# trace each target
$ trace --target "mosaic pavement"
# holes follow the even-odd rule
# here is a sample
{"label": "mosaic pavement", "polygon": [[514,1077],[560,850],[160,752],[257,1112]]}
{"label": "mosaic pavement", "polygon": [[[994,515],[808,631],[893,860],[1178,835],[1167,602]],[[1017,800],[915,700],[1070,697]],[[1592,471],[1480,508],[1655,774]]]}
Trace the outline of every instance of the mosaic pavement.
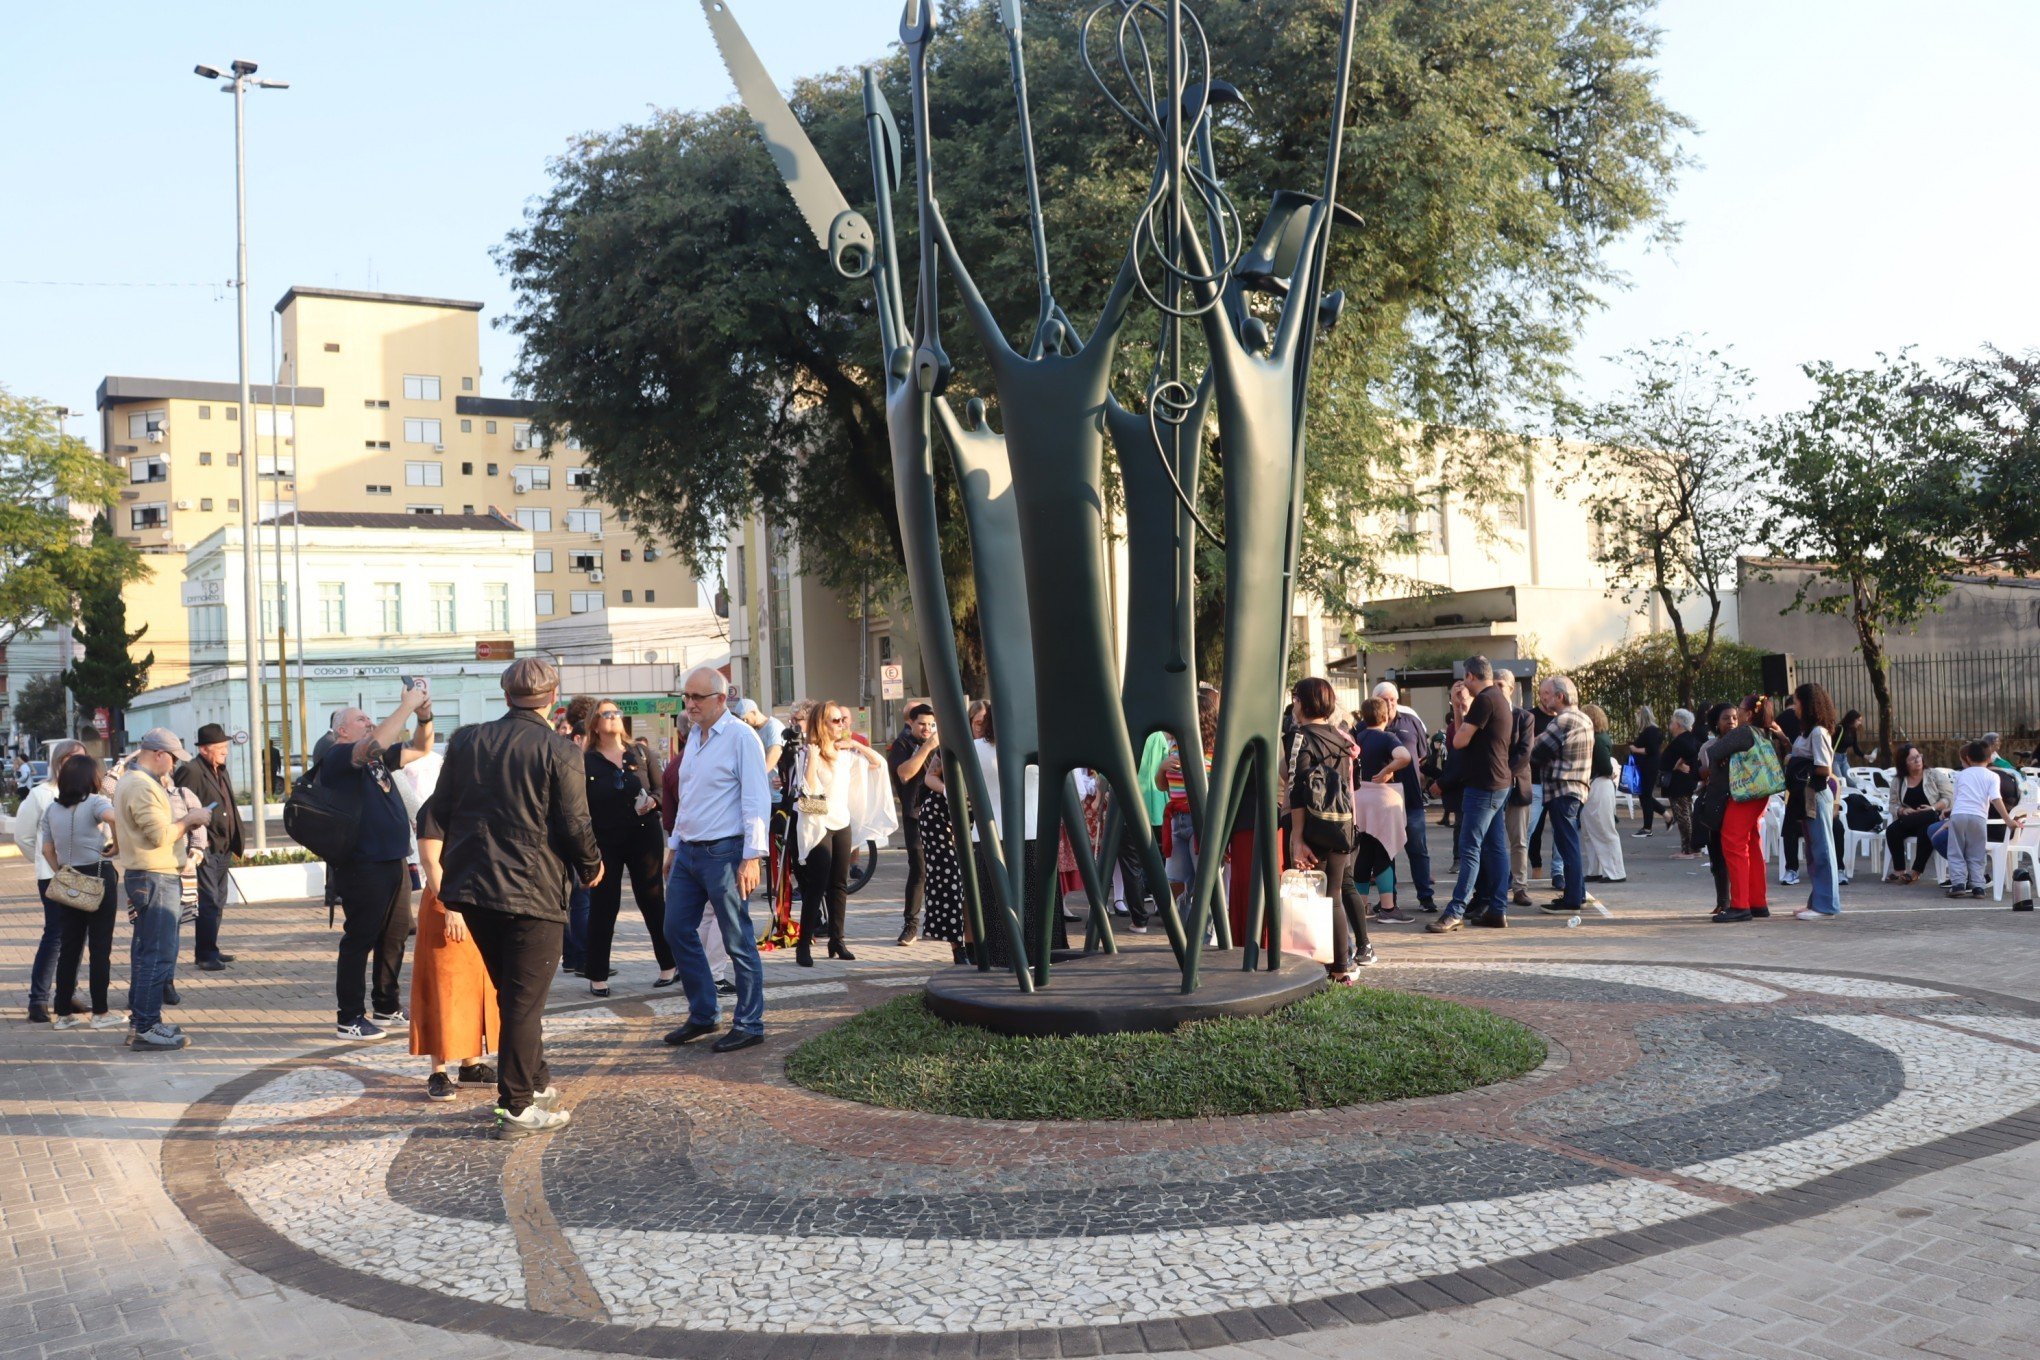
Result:
{"label": "mosaic pavement", "polygon": [[1090,1354],[1179,1348],[1391,1317],[1486,1298],[1829,1209],[1918,1174],[2040,1138],[2040,1009],[2006,998],[1877,977],[1632,963],[1423,963],[1383,970],[1368,981],[1465,1001],[1517,1018],[1547,1037],[1552,1057],[1527,1077],[1455,1096],[1281,1116],[1140,1124],[1013,1125],[884,1111],[809,1094],[785,1082],[779,1064],[797,1038],[915,983],[901,974],[768,988],[774,1043],[729,1058],[660,1044],[672,999],[571,1010],[548,1019],[550,1053],[575,1123],[553,1138],[506,1144],[488,1138],[490,1093],[466,1089],[452,1106],[424,1103],[419,1062],[394,1046],[335,1050],[249,1072],[193,1106],[165,1144],[163,1170],[174,1201],[212,1242],[251,1270],[355,1307],[506,1339],[629,1353],[824,1354]]}

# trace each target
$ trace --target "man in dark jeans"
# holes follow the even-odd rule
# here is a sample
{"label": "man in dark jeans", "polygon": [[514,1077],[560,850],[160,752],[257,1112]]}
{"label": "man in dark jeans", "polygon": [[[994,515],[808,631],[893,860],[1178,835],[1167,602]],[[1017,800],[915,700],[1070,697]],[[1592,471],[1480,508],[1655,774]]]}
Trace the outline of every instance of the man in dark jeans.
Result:
{"label": "man in dark jeans", "polygon": [[544,1056],[541,1024],[552,981],[560,966],[570,875],[592,889],[602,881],[603,867],[587,805],[585,753],[553,730],[547,716],[557,697],[559,672],[543,658],[524,658],[507,667],[501,681],[509,711],[497,720],[465,726],[450,741],[442,771],[423,815],[444,832],[439,895],[449,911],[462,915],[496,990],[500,1020],[497,1135],[506,1140],[550,1132],[570,1122]]}
{"label": "man in dark jeans", "polygon": [[[388,1029],[409,1027],[398,985],[412,922],[408,859],[411,848],[410,817],[392,779],[397,770],[432,751],[432,720],[428,693],[421,683],[414,683],[379,725],[361,708],[344,708],[332,717],[332,744],[316,766],[319,785],[331,790],[354,789],[359,811],[355,846],[346,859],[327,865],[344,917],[338,954],[336,1038],[363,1041],[383,1038]],[[408,746],[398,741],[415,713],[417,726]],[[371,954],[373,958],[373,988],[364,985]]]}
{"label": "man in dark jeans", "polygon": [[1452,687],[1452,710],[1458,721],[1451,740],[1452,749],[1462,752],[1463,785],[1458,845],[1459,873],[1453,896],[1439,919],[1425,927],[1429,933],[1448,933],[1466,924],[1497,928],[1506,927],[1509,846],[1505,815],[1506,801],[1514,785],[1509,751],[1514,730],[1513,712],[1486,657],[1476,655],[1464,664],[1464,678]]}
{"label": "man in dark jeans", "polygon": [[1579,819],[1590,788],[1594,731],[1591,722],[1579,711],[1576,687],[1567,676],[1547,676],[1539,685],[1539,707],[1552,718],[1532,747],[1532,764],[1542,772],[1545,817],[1553,829],[1554,859],[1560,863],[1560,897],[1543,905],[1543,910],[1560,914],[1576,913],[1586,904],[1584,862],[1581,853]]}
{"label": "man in dark jeans", "polygon": [[915,811],[926,786],[923,781],[929,757],[940,747],[936,715],[930,703],[915,703],[906,710],[903,729],[888,749],[887,760],[894,791],[901,807],[900,826],[908,863],[902,930],[897,943],[903,947],[915,943],[919,938],[925,900],[925,877],[921,829]]}
{"label": "man in dark jeans", "polygon": [[222,971],[235,957],[219,950],[219,933],[229,890],[229,869],[232,858],[243,852],[243,828],[227,766],[230,743],[227,732],[217,723],[207,723],[198,730],[195,757],[177,768],[174,784],[192,793],[202,805],[212,806],[206,848],[196,872],[198,899],[194,936],[194,962],[203,971]]}

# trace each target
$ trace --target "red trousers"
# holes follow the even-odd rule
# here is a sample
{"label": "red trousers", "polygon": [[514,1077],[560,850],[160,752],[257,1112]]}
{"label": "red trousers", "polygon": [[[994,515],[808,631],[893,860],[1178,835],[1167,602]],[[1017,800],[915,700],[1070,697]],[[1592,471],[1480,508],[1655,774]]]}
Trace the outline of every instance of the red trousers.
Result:
{"label": "red trousers", "polygon": [[1755,799],[1747,802],[1729,802],[1724,812],[1721,836],[1722,853],[1727,869],[1730,907],[1743,909],[1767,907],[1766,866],[1762,851],[1762,823],[1768,799]]}

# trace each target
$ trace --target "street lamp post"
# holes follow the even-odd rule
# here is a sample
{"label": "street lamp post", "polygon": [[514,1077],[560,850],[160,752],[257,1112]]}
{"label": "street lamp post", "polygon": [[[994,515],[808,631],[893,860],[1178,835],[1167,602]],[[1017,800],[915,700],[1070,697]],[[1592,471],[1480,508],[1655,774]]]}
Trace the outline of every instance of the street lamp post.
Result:
{"label": "street lamp post", "polygon": [[266,850],[265,732],[260,719],[261,678],[258,647],[260,635],[254,520],[258,484],[253,456],[251,389],[248,364],[247,247],[245,124],[245,95],[248,88],[288,89],[288,82],[256,78],[257,63],[236,59],[230,65],[230,79],[214,68],[199,64],[193,71],[203,79],[219,81],[219,88],[234,97],[236,200],[236,261],[237,329],[239,368],[239,434],[242,493],[241,508],[244,602],[244,656],[249,732],[250,794],[256,852]]}

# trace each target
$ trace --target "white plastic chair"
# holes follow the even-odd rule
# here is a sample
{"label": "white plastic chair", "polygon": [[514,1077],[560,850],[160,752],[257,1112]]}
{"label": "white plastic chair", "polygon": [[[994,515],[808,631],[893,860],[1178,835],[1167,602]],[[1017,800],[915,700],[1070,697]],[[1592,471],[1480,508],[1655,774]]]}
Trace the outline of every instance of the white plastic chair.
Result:
{"label": "white plastic chair", "polygon": [[[2036,883],[2036,889],[2040,889],[2040,808],[2032,799],[2022,799],[2020,805],[2012,811],[2026,815],[2027,824],[2014,830],[2008,828],[2005,840],[1987,844],[1986,859],[1991,871],[1994,900],[2003,901],[2006,884],[2018,863],[2022,862],[2032,870]],[[1991,825],[2004,825],[1996,819],[1990,819]]]}

